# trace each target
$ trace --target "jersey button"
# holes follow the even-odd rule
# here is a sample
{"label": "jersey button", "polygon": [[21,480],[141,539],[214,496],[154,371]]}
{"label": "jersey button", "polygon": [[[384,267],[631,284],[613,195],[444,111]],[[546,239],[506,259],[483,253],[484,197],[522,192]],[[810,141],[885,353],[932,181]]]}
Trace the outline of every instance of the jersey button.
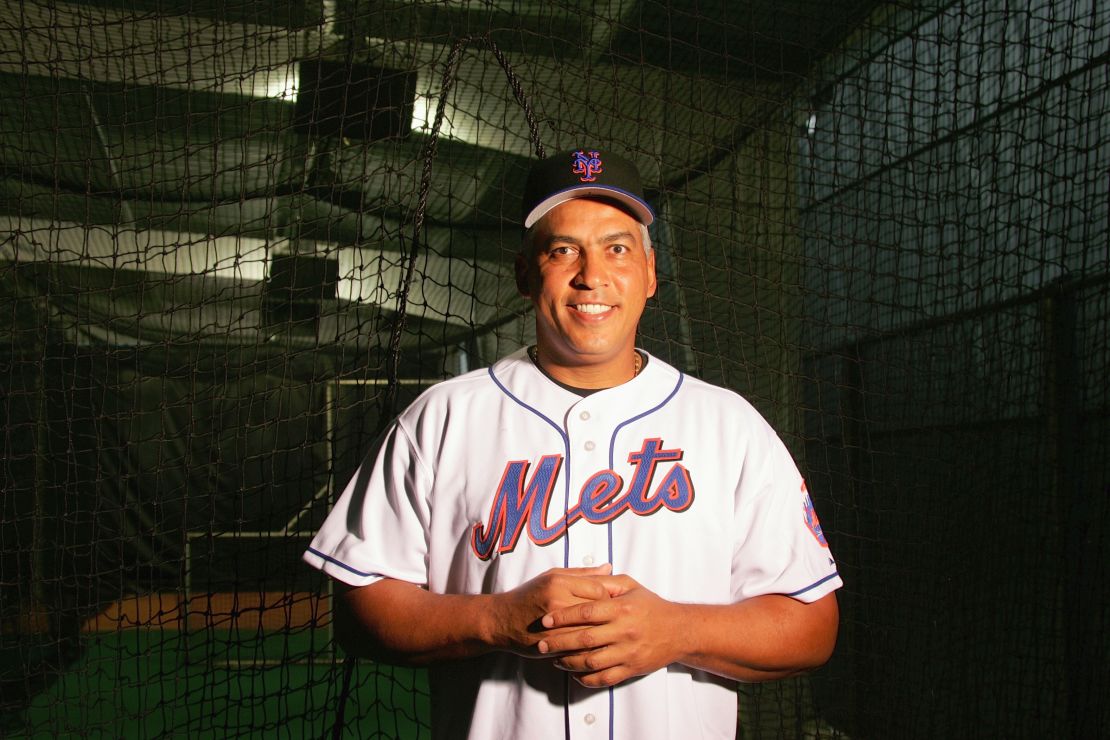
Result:
{"label": "jersey button", "polygon": [[584,716],[584,721],[587,725],[591,725],[595,723],[596,719],[595,715],[591,713]]}
{"label": "jersey button", "polygon": [[594,565],[594,559],[592,555],[586,555],[582,560],[583,565],[588,567]]}
{"label": "jersey button", "polygon": [[588,451],[590,451],[594,450],[596,445],[593,441],[586,441],[584,444],[584,448]]}
{"label": "jersey button", "polygon": [[590,419],[590,413],[587,411],[583,411],[579,414],[579,418],[584,421],[585,421]]}

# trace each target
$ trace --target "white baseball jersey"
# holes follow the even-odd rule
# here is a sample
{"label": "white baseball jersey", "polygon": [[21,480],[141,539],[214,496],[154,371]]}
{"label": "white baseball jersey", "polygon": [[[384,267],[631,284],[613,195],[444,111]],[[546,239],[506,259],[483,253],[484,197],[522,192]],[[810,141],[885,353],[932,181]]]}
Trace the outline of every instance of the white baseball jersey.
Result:
{"label": "white baseball jersey", "polygon": [[[626,574],[667,600],[721,605],[763,594],[785,594],[809,603],[842,585],[802,479],[786,448],[762,417],[736,393],[688,377],[654,357],[639,375],[623,385],[581,397],[546,378],[521,350],[491,366],[435,385],[403,412],[366,458],[305,553],[306,562],[355,587],[386,577],[412,582],[437,593],[495,593],[509,590],[550,568],[612,563],[614,574]],[[737,706],[733,681],[677,664],[610,689],[585,689],[544,659],[524,659],[508,653],[493,653],[470,660],[431,668],[433,737],[494,739],[734,738]]]}

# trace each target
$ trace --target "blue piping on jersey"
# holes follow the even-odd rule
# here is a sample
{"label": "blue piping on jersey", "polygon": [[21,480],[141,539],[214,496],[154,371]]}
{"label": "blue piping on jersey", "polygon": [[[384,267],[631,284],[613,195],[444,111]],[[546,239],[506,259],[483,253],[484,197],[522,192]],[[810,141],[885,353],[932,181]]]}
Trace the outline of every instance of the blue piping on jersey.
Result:
{"label": "blue piping on jersey", "polygon": [[362,572],[343,562],[337,559],[317,550],[310,546],[307,551],[328,562],[336,565],[350,572],[355,575],[362,577],[366,577],[379,576],[380,574],[372,572]]}
{"label": "blue piping on jersey", "polygon": [[[680,372],[676,385],[663,401],[654,407],[618,424],[614,429],[610,442],[609,457],[609,469],[614,469],[615,462],[614,458],[617,435],[623,428],[663,408],[678,392],[684,381],[685,375]],[[612,532],[612,520],[607,523],[609,540],[608,562],[613,565]]]}
{"label": "blue piping on jersey", "polygon": [[838,570],[817,581],[812,584],[794,592],[786,594],[786,596],[793,597],[803,594],[825,583],[830,580],[839,576]]}
{"label": "blue piping on jersey", "polygon": [[[503,385],[496,376],[491,365],[487,371],[492,381],[506,396],[519,405],[544,421],[554,429],[563,441],[567,470],[564,474],[564,514],[569,509],[570,479],[569,471],[571,462],[569,438],[562,428],[541,412],[518,398]],[[564,735],[566,739],[570,739],[570,725],[571,721],[569,709],[570,700],[570,673],[564,675],[564,697],[563,701],[564,715]],[[564,568],[569,567],[569,544],[570,534],[569,526],[564,536]]]}
{"label": "blue piping on jersey", "polygon": [[[570,473],[570,445],[568,436],[561,427],[537,409],[529,405],[509,391],[497,378],[491,365],[487,372],[494,383],[506,396],[550,425],[559,435],[563,442],[566,455],[566,473],[564,473],[564,513],[569,510]],[[609,468],[613,469],[616,438],[621,429],[663,408],[677,394],[683,383],[685,375],[680,372],[674,389],[658,405],[622,422],[615,427],[610,441],[609,458]],[[571,738],[569,705],[570,687],[570,675],[566,674],[564,684],[564,732],[567,739]],[[614,687],[607,688],[609,703],[609,740],[615,739],[614,716]],[[612,521],[607,523],[608,539],[608,563],[613,564]],[[569,543],[570,535],[568,527],[564,540],[564,567],[569,567]]]}
{"label": "blue piping on jersey", "polygon": [[[491,366],[487,371],[494,384],[509,398],[544,421],[554,429],[563,441],[567,469],[569,470],[571,462],[571,453],[569,439],[561,427],[537,409],[529,405],[509,391],[497,378]],[[564,478],[564,514],[569,508],[570,477],[568,473]],[[569,568],[569,527],[564,537],[564,568]]]}
{"label": "blue piping on jersey", "polygon": [[[681,387],[685,377],[683,373],[679,372],[679,376],[675,386],[663,401],[654,407],[643,412],[636,416],[622,422],[615,427],[611,438],[609,452],[609,468],[613,471],[615,463],[615,447],[618,433],[626,426],[663,408],[677,393]],[[614,723],[615,707],[614,687],[608,687],[609,711],[609,740],[615,740],[615,727]],[[608,541],[608,562],[612,565],[614,561],[612,527],[612,519],[607,523]]]}

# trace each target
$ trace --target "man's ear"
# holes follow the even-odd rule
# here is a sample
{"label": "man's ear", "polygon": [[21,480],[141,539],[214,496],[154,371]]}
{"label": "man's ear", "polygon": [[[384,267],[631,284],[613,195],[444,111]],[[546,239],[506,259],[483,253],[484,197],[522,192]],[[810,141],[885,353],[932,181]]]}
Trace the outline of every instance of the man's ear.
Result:
{"label": "man's ear", "polygon": [[530,298],[530,291],[528,283],[528,276],[529,266],[523,250],[517,253],[514,264],[516,282],[519,294],[526,298]]}
{"label": "man's ear", "polygon": [[657,288],[657,280],[655,266],[655,248],[648,250],[647,258],[649,274],[649,280],[647,286],[647,292],[646,297],[650,298],[655,296]]}

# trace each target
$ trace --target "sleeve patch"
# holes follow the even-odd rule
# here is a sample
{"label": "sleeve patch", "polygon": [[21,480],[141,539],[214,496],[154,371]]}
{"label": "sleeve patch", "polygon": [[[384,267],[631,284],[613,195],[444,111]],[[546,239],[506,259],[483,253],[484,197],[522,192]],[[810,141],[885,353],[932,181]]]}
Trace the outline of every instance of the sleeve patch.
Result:
{"label": "sleeve patch", "polygon": [[804,480],[801,487],[803,495],[803,516],[805,524],[811,533],[822,547],[828,547],[828,543],[825,537],[811,498],[808,493]]}

